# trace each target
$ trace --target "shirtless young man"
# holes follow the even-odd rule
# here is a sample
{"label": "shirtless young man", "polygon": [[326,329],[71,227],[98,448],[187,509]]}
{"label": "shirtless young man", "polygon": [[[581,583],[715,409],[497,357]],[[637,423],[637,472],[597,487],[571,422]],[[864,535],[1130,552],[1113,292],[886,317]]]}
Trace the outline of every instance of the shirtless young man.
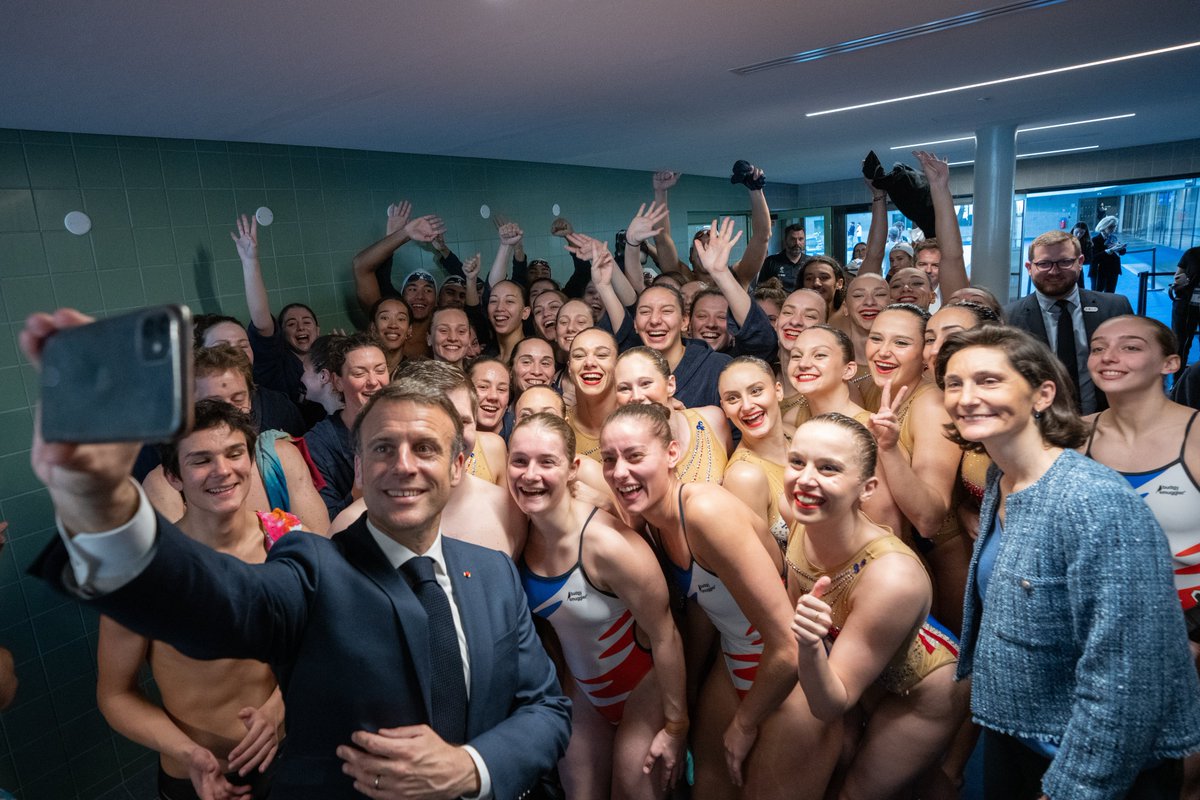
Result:
{"label": "shirtless young man", "polygon": [[[269,787],[269,770],[283,734],[284,705],[270,666],[257,661],[230,659],[195,661],[167,644],[145,638],[102,616],[99,629],[97,699],[100,710],[112,728],[133,741],[160,752],[159,797],[174,800],[203,797],[265,797]],[[246,501],[250,492],[255,432],[248,418],[226,403],[209,400],[197,404],[194,431],[169,446],[164,458],[166,480],[186,498],[186,511],[176,524],[187,536],[248,563],[265,562],[268,545],[258,519]],[[150,702],[139,690],[139,668],[148,661],[162,698],[162,708]]]}

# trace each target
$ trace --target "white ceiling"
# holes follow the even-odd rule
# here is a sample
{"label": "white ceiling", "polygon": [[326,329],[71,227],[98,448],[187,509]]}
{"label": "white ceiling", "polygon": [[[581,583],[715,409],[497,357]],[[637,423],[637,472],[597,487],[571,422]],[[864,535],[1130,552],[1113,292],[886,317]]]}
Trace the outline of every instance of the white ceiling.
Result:
{"label": "white ceiling", "polygon": [[[880,0],[742,0],[376,0],[261,2],[237,0],[18,3],[5,0],[0,40],[0,127],[314,145],[642,169],[671,168],[694,174],[726,175],[733,160],[743,157],[763,166],[771,179],[800,183],[854,177],[864,152],[874,147],[887,164],[893,145],[965,135],[982,125],[1000,122],[1035,125],[1135,112],[1136,118],[1020,136],[1019,152],[1098,144],[1107,148],[1189,139],[1200,135],[1200,47],[1161,56],[864,110],[806,119],[807,112],[1073,64],[1200,40],[1200,11],[1195,0],[1079,0],[741,78],[729,69],[1002,4],[1007,0],[888,2]],[[935,148],[955,161],[971,157],[968,143]]]}

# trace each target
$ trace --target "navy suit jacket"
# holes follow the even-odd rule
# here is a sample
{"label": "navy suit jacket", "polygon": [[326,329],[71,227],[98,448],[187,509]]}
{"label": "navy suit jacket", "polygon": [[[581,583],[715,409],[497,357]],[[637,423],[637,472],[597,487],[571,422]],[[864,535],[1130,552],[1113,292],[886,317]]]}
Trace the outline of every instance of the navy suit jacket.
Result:
{"label": "navy suit jacket", "polygon": [[[431,699],[430,646],[426,614],[402,574],[393,569],[365,526],[365,516],[331,540],[305,533],[288,533],[273,546],[265,564],[250,565],[193,541],[160,516],[153,561],[137,578],[113,593],[89,600],[101,611],[142,635],[169,643],[194,659],[245,658],[268,662],[277,675],[285,703],[287,732],[271,793],[282,798],[359,798],[334,751],[355,731],[428,723]],[[466,741],[477,750],[488,767],[495,798],[517,798],[553,766],[565,750],[570,730],[570,702],[562,696],[551,664],[536,635],[516,568],[504,554],[443,536],[443,550],[466,637],[470,660],[470,684]],[[57,536],[33,570],[62,588],[74,585],[64,546]]]}
{"label": "navy suit jacket", "polygon": [[[1118,316],[1133,313],[1128,299],[1123,295],[1079,289],[1079,294],[1085,330],[1085,340],[1089,342],[1097,327],[1108,319]],[[1049,340],[1040,306],[1035,291],[1005,306],[1005,312],[1008,324],[1028,332],[1049,346]],[[1097,388],[1095,392],[1098,412],[1108,407],[1105,395]]]}

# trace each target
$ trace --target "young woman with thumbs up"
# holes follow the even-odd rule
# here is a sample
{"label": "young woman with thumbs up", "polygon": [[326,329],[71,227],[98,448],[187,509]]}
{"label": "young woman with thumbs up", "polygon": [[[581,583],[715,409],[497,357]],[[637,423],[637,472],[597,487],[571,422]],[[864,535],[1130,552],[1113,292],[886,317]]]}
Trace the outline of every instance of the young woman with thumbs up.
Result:
{"label": "young woman with thumbs up", "polygon": [[798,677],[815,717],[827,721],[845,718],[846,743],[838,793],[826,796],[845,798],[892,798],[919,780],[922,798],[956,798],[956,790],[937,765],[966,714],[967,686],[953,682],[958,642],[929,616],[933,589],[921,560],[890,530],[861,513],[861,505],[876,489],[877,444],[868,430],[851,417],[829,412],[802,424],[791,441],[785,475],[785,490],[795,522],[786,555],[789,593],[796,606],[792,629],[798,644]]}

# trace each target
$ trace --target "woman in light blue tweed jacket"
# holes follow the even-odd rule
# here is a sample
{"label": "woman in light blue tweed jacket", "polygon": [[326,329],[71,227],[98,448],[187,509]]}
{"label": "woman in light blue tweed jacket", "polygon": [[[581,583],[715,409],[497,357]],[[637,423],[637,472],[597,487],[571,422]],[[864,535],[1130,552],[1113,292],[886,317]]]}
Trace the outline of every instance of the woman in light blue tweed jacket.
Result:
{"label": "woman in light blue tweed jacket", "polygon": [[1046,346],[1018,329],[989,325],[950,336],[939,354],[936,372],[954,428],[948,435],[965,447],[984,447],[994,463],[981,509],[980,530],[968,576],[958,677],[972,676],[972,715],[985,729],[985,797],[1009,800],[1045,797],[1055,800],[1178,797],[1181,756],[1200,749],[1200,685],[1188,651],[1184,624],[1173,588],[1169,546],[1151,511],[1118,474],[1074,452],[1085,431],[1072,405],[1064,369]]}

